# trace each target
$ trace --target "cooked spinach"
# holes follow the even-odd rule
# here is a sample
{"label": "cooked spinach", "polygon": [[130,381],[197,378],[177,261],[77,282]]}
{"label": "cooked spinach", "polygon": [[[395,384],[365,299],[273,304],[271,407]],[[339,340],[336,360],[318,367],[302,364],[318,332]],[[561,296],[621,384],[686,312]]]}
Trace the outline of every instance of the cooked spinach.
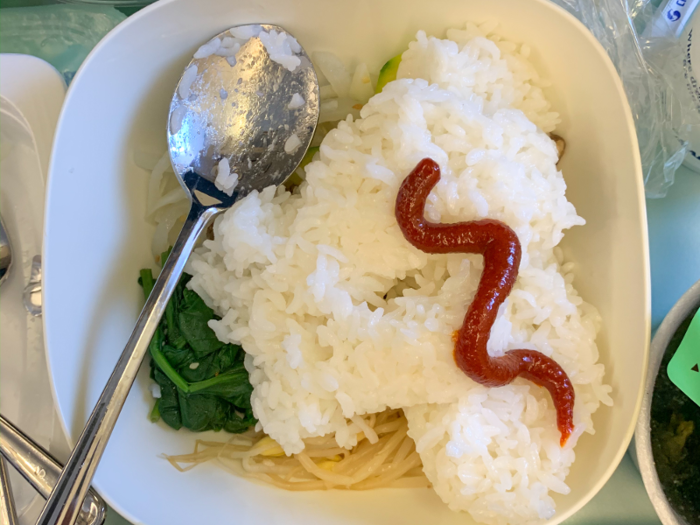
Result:
{"label": "cooked spinach", "polygon": [[185,288],[182,293],[177,317],[180,331],[198,359],[218,350],[225,344],[218,340],[214,332],[208,325],[208,321],[214,318],[213,312],[196,293]]}
{"label": "cooked spinach", "polygon": [[[214,332],[208,325],[209,321],[219,319],[196,293],[186,288],[191,276],[184,274],[177,286],[149,346],[149,353],[151,357],[151,378],[159,385],[161,393],[149,415],[150,420],[155,422],[161,419],[176,431],[183,427],[195,432],[211,430],[224,430],[231,433],[241,433],[256,423],[249,400],[253,390],[243,364],[244,352],[240,346],[219,341]],[[156,281],[149,268],[140,271],[139,282],[147,299]],[[160,256],[162,261],[166,261],[169,251]]]}
{"label": "cooked spinach", "polygon": [[654,388],[651,411],[651,438],[653,455],[658,475],[666,496],[677,513],[683,516],[690,525],[700,525],[700,408],[670,380],[666,371],[670,360],[680,345],[695,313],[694,310],[689,317],[680,325],[667,347]]}

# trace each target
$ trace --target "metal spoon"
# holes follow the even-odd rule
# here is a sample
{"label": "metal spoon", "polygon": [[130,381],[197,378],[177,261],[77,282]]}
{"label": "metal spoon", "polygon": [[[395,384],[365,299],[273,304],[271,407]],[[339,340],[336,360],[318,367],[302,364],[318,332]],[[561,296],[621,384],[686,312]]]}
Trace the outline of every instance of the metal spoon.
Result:
{"label": "metal spoon", "polygon": [[[0,455],[0,525],[16,525],[18,522],[9,476],[4,458]],[[8,235],[7,234],[1,216],[0,219],[0,287],[7,278],[12,261],[12,252]]]}
{"label": "metal spoon", "polygon": [[[39,493],[43,498],[48,498],[61,472],[61,465],[42,447],[33,441],[0,414],[0,452],[4,457]],[[101,525],[105,520],[107,510],[105,503],[99,495],[91,487],[83,504],[81,512],[77,520],[77,525]]]}
{"label": "metal spoon", "polygon": [[[282,183],[297,167],[308,147],[318,122],[319,106],[318,82],[309,58],[302,49],[295,54],[302,62],[291,72],[271,58],[257,35],[244,43],[233,59],[215,54],[199,59],[193,59],[188,67],[196,66],[198,75],[187,91],[181,81],[172,100],[168,122],[168,136],[171,160],[179,180],[191,199],[191,209],[175,244],[137,321],[136,326],[71,455],[36,525],[70,525],[74,523],[102,454],[154,333],[196,241],[215,215],[231,207],[235,202],[251,192]],[[225,156],[240,180],[230,195],[218,189],[214,182],[213,168]],[[253,33],[285,30],[277,26],[245,26]],[[293,110],[288,107],[295,92],[303,98],[304,105]],[[227,31],[215,37],[222,40],[231,36]],[[292,150],[289,144],[290,139],[297,146]]]}
{"label": "metal spoon", "polygon": [[13,495],[6,464],[4,458],[0,457],[0,525],[17,525],[19,523],[15,506]]}
{"label": "metal spoon", "polygon": [[9,238],[6,232],[4,224],[0,216],[0,287],[6,279],[12,262],[12,252]]}
{"label": "metal spoon", "polygon": [[[0,525],[17,525],[18,521],[6,460],[10,462],[23,476],[44,498],[48,498],[61,472],[61,466],[49,453],[0,415]],[[106,509],[104,501],[94,490],[90,488],[77,521],[78,525],[100,525],[105,521]],[[0,216],[0,287],[6,280],[12,260],[12,251],[9,237],[5,230],[4,223]],[[32,265],[32,278],[40,290],[40,256],[35,256]],[[25,306],[26,304],[26,288],[25,290]]]}

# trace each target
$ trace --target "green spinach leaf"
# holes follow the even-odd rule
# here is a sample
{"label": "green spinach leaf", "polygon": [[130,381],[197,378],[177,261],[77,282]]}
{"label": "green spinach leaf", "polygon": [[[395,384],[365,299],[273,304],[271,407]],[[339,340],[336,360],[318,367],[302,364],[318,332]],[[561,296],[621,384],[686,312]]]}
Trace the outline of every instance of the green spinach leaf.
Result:
{"label": "green spinach leaf", "polygon": [[182,368],[187,369],[191,364],[195,362],[195,357],[191,349],[187,345],[181,348],[177,348],[167,344],[162,347],[162,352],[166,359],[172,366],[174,369],[178,370],[186,381],[193,381],[190,377],[184,376]]}
{"label": "green spinach leaf", "polygon": [[250,410],[243,413],[237,413],[231,414],[225,423],[224,428],[225,431],[231,433],[240,433],[244,432],[257,423],[257,421],[253,415],[252,410]]}
{"label": "green spinach leaf", "polygon": [[157,401],[158,412],[163,421],[175,430],[179,430],[182,426],[182,422],[180,404],[180,398],[178,390],[174,383],[159,369],[155,366],[154,371],[155,380],[161,388],[161,396]]}
{"label": "green spinach leaf", "polygon": [[223,400],[214,395],[188,395],[181,398],[180,403],[180,407],[184,426],[192,431],[197,432],[209,430],[219,431],[223,428],[228,417],[229,404]]}
{"label": "green spinach leaf", "polygon": [[180,310],[178,314],[179,327],[188,344],[191,346],[197,357],[201,358],[221,348],[225,344],[218,340],[213,330],[208,325],[208,321],[215,319],[214,313],[194,291],[184,289],[181,297]]}
{"label": "green spinach leaf", "polygon": [[[219,375],[226,371],[243,366],[243,351],[241,347],[236,345],[228,344],[217,351],[201,359],[187,363],[187,366],[183,366],[180,372],[183,378],[192,383],[202,381]],[[195,368],[191,367],[196,364]],[[170,363],[174,362],[170,359]]]}
{"label": "green spinach leaf", "polygon": [[[250,401],[252,390],[248,374],[243,365],[245,353],[240,346],[219,341],[207,322],[218,318],[196,293],[185,288],[192,276],[184,274],[177,286],[166,308],[164,316],[148,346],[151,357],[151,377],[160,387],[161,393],[149,415],[151,421],[162,420],[176,430],[184,427],[192,431],[221,430],[233,433],[243,432],[256,423]],[[151,269],[140,271],[139,281],[147,299],[155,283]],[[169,255],[170,249],[161,255],[161,260],[165,261]]]}
{"label": "green spinach leaf", "polygon": [[250,397],[252,393],[252,387],[246,379],[248,378],[248,372],[242,366],[237,369],[232,369],[215,377],[196,383],[190,385],[190,392],[204,394],[214,394],[227,400],[231,403],[239,407],[246,408],[250,408]]}

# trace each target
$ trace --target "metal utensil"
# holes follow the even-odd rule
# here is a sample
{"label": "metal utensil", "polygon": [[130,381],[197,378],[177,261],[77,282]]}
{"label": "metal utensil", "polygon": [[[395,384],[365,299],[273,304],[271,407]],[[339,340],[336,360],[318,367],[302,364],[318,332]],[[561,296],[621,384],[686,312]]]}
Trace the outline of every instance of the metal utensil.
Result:
{"label": "metal utensil", "polygon": [[42,262],[41,255],[37,255],[33,257],[29,282],[24,289],[23,294],[23,303],[28,313],[34,317],[38,317],[42,315],[42,298],[41,294],[42,288]]}
{"label": "metal utensil", "polygon": [[[0,525],[16,525],[18,522],[9,476],[4,460],[0,456]],[[4,223],[0,216],[0,287],[6,279],[12,262],[12,252],[9,239],[5,229]]]}
{"label": "metal utensil", "polygon": [[4,282],[7,277],[12,261],[12,252],[9,238],[6,232],[4,224],[0,216],[0,286]]}
{"label": "metal utensil", "polygon": [[[0,414],[0,452],[44,498],[48,498],[60,475],[62,467],[46,450],[33,441]],[[91,488],[88,492],[76,522],[80,525],[100,525],[104,522],[106,515],[106,506],[104,500]]]}
{"label": "metal utensil", "polygon": [[18,520],[14,500],[5,461],[0,457],[0,525],[18,525]]}
{"label": "metal utensil", "polygon": [[[16,525],[18,520],[6,463],[6,458],[44,498],[48,497],[60,474],[61,467],[49,454],[0,415],[0,481],[0,525]],[[91,488],[77,522],[81,525],[101,525],[105,519],[106,509],[104,502]],[[12,260],[12,251],[9,237],[5,229],[4,223],[0,216],[0,287],[8,276]],[[35,276],[34,266],[31,274]]]}
{"label": "metal utensil", "polygon": [[[292,174],[305,154],[318,122],[319,107],[318,82],[309,58],[301,48],[295,55],[302,61],[292,72],[271,59],[259,37],[255,36],[243,44],[234,58],[213,54],[190,62],[172,100],[168,122],[168,136],[171,160],[179,180],[191,199],[191,209],[174,246],[137,321],[136,326],[71,455],[36,525],[68,525],[74,523],[99,461],[154,333],[196,241],[215,215],[229,208],[237,201],[252,191],[279,184]],[[214,168],[224,157],[238,176],[238,185],[228,194],[218,189],[215,183]],[[239,26],[254,34],[273,31],[286,32],[281,27],[267,25]],[[303,107],[289,109],[289,105],[295,92],[304,99]],[[229,32],[223,32],[207,44],[212,44],[232,36]],[[189,78],[192,68],[196,66],[197,78]]]}

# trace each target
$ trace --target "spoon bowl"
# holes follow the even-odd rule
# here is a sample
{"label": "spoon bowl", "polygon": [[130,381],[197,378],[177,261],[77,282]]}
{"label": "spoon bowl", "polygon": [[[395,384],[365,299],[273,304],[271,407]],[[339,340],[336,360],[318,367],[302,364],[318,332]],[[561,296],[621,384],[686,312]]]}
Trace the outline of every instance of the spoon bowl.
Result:
{"label": "spoon bowl", "polygon": [[301,161],[312,139],[319,116],[319,90],[316,74],[309,58],[293,37],[278,25],[257,24],[237,26],[221,33],[202,46],[188,65],[171,100],[167,133],[170,156],[174,171],[182,182],[190,170],[211,182],[215,182],[222,159],[226,159],[230,172],[237,175],[237,184],[231,193],[234,201],[257,189],[279,184],[291,174]]}

